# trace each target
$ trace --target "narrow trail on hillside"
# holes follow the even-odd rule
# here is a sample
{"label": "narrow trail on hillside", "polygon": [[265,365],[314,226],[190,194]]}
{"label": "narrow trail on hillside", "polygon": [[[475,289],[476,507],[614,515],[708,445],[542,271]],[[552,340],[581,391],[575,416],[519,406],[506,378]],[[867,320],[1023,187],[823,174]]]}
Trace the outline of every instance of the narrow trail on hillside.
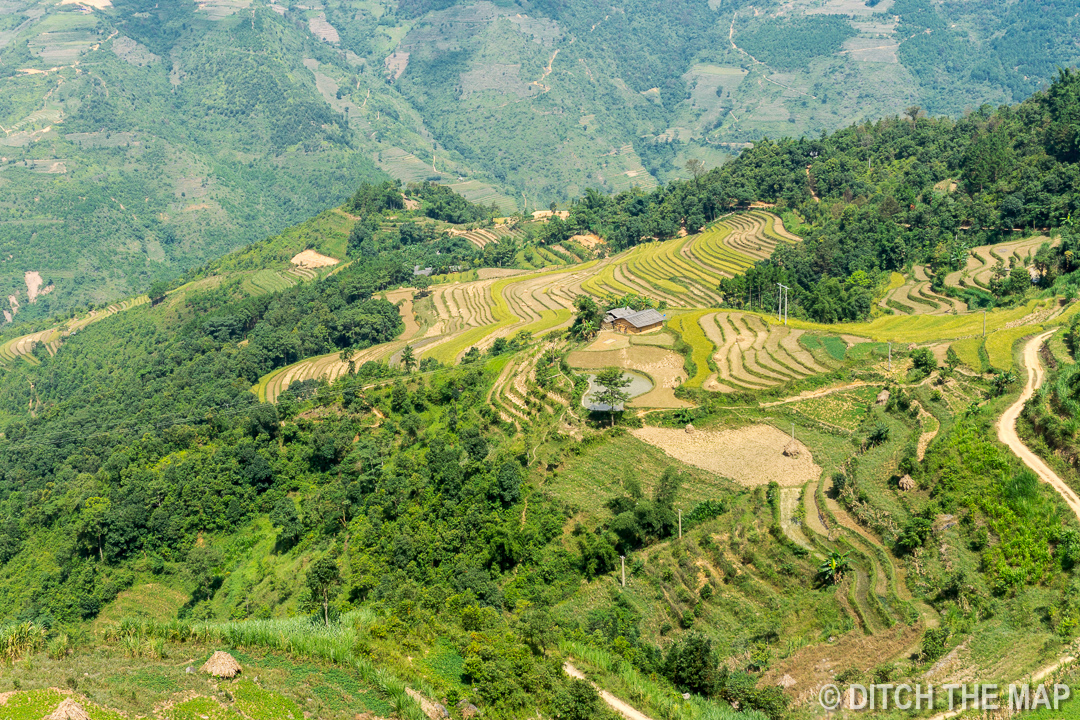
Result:
{"label": "narrow trail on hillside", "polygon": [[[613,709],[628,720],[652,720],[650,717],[642,713],[605,690],[601,689],[594,683],[590,683],[599,693],[602,699]],[[563,663],[563,669],[566,674],[572,677],[580,679],[587,679],[584,674],[568,661]]]}
{"label": "narrow trail on hillside", "polygon": [[1040,346],[1057,330],[1053,330],[1042,333],[1030,340],[1024,348],[1023,360],[1028,372],[1028,378],[1024,390],[1019,397],[1003,414],[997,423],[998,439],[1009,447],[1039,478],[1053,487],[1080,521],[1080,497],[1040,458],[1021,441],[1016,431],[1016,422],[1025,404],[1042,384],[1045,372],[1038,355]]}

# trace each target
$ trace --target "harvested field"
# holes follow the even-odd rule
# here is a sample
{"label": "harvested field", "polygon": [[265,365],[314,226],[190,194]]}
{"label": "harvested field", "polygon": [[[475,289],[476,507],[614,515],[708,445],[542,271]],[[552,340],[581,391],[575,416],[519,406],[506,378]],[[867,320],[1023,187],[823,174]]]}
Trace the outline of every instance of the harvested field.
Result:
{"label": "harvested field", "polygon": [[775,386],[833,370],[839,363],[823,352],[813,353],[798,341],[805,332],[787,326],[767,323],[755,314],[732,312],[718,312],[702,315],[700,323],[706,335],[716,348],[713,359],[718,371],[703,384],[704,389],[720,392],[732,392],[738,390],[756,390]]}
{"label": "harvested field", "polygon": [[996,272],[1009,273],[1012,267],[1027,267],[1043,243],[1054,242],[1048,237],[1039,235],[1019,240],[975,247],[970,250],[964,269],[949,273],[944,280],[946,285],[959,288],[974,287],[989,290],[991,281]]}
{"label": "harvested field", "polygon": [[334,258],[319,253],[313,250],[309,249],[301,252],[294,256],[290,261],[295,266],[307,268],[318,268],[336,265],[340,261]]}
{"label": "harvested field", "polygon": [[510,277],[526,273],[528,271],[514,268],[479,268],[477,271],[478,278],[482,280]]}
{"label": "harvested field", "polygon": [[933,292],[926,266],[914,265],[912,269],[913,278],[897,286],[891,286],[878,305],[906,315],[936,315],[964,313],[968,311],[967,304],[962,301]]}
{"label": "harvested field", "polygon": [[744,486],[764,485],[774,481],[783,486],[795,488],[819,477],[822,470],[814,461],[808,449],[800,442],[794,441],[800,452],[796,457],[785,456],[782,451],[793,442],[789,435],[769,425],[754,425],[732,430],[686,432],[681,429],[647,427],[630,431],[635,437],[659,448],[671,457],[721,476],[730,478]]}
{"label": "harvested field", "polygon": [[621,349],[595,351],[581,350],[570,353],[566,361],[572,367],[582,369],[599,369],[607,367],[617,367],[637,371],[650,377],[655,385],[654,389],[628,402],[628,407],[658,407],[669,408],[692,407],[692,404],[674,397],[674,389],[686,380],[682,357],[674,352],[657,347],[643,346],[629,346]]}
{"label": "harvested field", "polygon": [[633,345],[647,345],[669,347],[674,346],[675,338],[666,332],[651,332],[649,333],[629,336],[629,342]]}
{"label": "harvested field", "polygon": [[621,349],[630,347],[630,336],[613,331],[607,330],[600,332],[590,345],[584,348],[583,351],[590,352]]}

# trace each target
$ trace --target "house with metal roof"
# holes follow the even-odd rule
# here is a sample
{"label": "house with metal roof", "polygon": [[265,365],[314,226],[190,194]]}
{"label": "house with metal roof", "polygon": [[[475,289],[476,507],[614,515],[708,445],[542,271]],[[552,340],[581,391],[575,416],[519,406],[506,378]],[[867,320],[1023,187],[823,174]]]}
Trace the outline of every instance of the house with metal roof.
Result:
{"label": "house with metal roof", "polygon": [[605,315],[602,327],[606,329],[611,329],[622,332],[639,333],[654,329],[662,325],[666,317],[654,309],[647,309],[638,311],[627,307],[611,309]]}

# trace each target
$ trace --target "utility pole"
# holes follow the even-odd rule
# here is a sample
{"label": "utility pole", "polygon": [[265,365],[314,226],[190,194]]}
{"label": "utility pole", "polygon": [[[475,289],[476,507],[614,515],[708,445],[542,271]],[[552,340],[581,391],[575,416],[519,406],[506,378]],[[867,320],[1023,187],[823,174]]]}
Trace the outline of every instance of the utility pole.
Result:
{"label": "utility pole", "polygon": [[625,555],[620,555],[621,563],[621,584],[624,589],[626,585],[625,574]]}
{"label": "utility pole", "polygon": [[782,321],[783,295],[782,284],[777,283],[778,287],[778,323]]}
{"label": "utility pole", "polygon": [[795,425],[793,422],[791,425],[792,428],[791,433],[791,437],[794,442],[795,438]]}
{"label": "utility pole", "polygon": [[[788,313],[790,301],[790,287],[784,285],[778,282],[781,294],[783,306],[783,321],[786,326],[788,323]],[[780,319],[778,312],[778,323]]]}

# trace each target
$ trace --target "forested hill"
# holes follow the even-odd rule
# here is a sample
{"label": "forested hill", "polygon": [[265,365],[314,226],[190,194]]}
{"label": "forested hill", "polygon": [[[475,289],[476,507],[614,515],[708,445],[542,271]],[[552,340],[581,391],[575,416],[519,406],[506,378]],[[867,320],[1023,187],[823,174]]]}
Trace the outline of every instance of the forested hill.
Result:
{"label": "forested hill", "polygon": [[[140,303],[45,336],[0,368],[0,644],[28,683],[40,662],[83,692],[146,716],[145,697],[177,694],[156,675],[88,673],[83,663],[154,659],[188,657],[219,644],[286,666],[318,657],[342,686],[373,677],[405,698],[386,666],[450,705],[475,703],[491,718],[604,718],[598,694],[563,671],[563,659],[581,663],[658,719],[727,720],[782,720],[805,687],[842,677],[921,677],[952,649],[1010,646],[1021,631],[1040,651],[1006,659],[991,652],[966,662],[1021,678],[1073,641],[1080,611],[1075,590],[1080,533],[1057,497],[992,440],[994,424],[1015,385],[1013,341],[1071,323],[1068,344],[1075,346],[1077,306],[1033,287],[1026,267],[1017,268],[1024,305],[990,314],[990,337],[977,336],[978,315],[895,319],[915,347],[887,346],[879,325],[774,324],[760,311],[689,305],[689,288],[652,334],[594,336],[605,308],[660,305],[649,296],[585,297],[603,273],[615,285],[640,282],[621,273],[633,252],[660,289],[698,229],[725,214],[757,223],[758,240],[787,248],[719,286],[723,304],[741,303],[740,282],[792,281],[794,313],[832,321],[863,312],[889,270],[925,260],[939,277],[963,258],[966,246],[1045,226],[1060,240],[1038,278],[1075,286],[1079,76],[1064,70],[1052,87],[1020,104],[952,120],[911,115],[857,125],[817,139],[764,141],[726,165],[650,191],[587,192],[562,219],[494,223],[492,205],[472,203],[441,184],[360,183],[341,206],[197,269]],[[627,382],[619,368],[668,375],[647,405],[592,411],[585,398],[593,374],[601,384]],[[749,468],[706,465],[696,443],[730,442]],[[774,215],[739,210],[753,201],[770,204],[800,236],[779,237]],[[848,652],[851,664],[818,676],[823,659]],[[258,390],[280,371],[275,403],[259,402]],[[1063,343],[1049,350],[1056,363],[1075,363]],[[762,470],[762,437],[771,443],[773,467]],[[313,268],[292,263],[303,252],[320,264]],[[696,278],[695,297],[718,298]],[[800,676],[794,691],[779,682],[789,672]],[[327,381],[315,359],[340,372]]]}
{"label": "forested hill", "polygon": [[[806,243],[779,246],[770,260],[721,286],[727,298],[737,306],[749,286],[772,288],[778,281],[795,286],[792,302],[798,313],[829,322],[868,316],[873,296],[888,280],[889,273],[920,262],[933,270],[937,291],[947,273],[963,268],[969,248],[1029,234],[1062,230],[1069,236],[1057,255],[1073,252],[1074,217],[1080,210],[1080,73],[1064,68],[1049,88],[1016,105],[981,108],[958,119],[928,117],[916,106],[907,113],[851,126],[816,139],[766,139],[743,151],[737,158],[690,181],[673,183],[650,193],[626,192],[612,197],[590,191],[574,205],[567,220],[554,219],[545,229],[543,241],[556,242],[576,233],[593,232],[607,239],[616,251],[650,238],[671,238],[682,229],[693,232],[726,213],[760,200],[772,203],[792,230],[805,237]],[[973,290],[968,299],[975,307],[993,305],[995,298]],[[1043,284],[1053,284],[1057,270],[1042,277]],[[1059,270],[1074,270],[1070,260],[1062,260]]]}
{"label": "forested hill", "polygon": [[534,2],[342,0],[318,8],[290,0],[54,3],[50,0],[9,0],[0,17],[0,298],[15,320],[32,320],[116,300],[335,205],[362,179],[437,180],[486,205],[496,201],[504,214],[567,203],[591,186],[609,193],[688,177],[683,164],[694,157],[715,166],[764,135],[814,137],[864,118],[894,114],[916,102],[933,114],[955,116],[986,103],[1014,102],[1047,84],[1058,66],[1077,62],[1076,17],[1069,3],[1035,0],[1007,3],[933,3],[928,0],[749,2],[745,0],[635,0],[612,11],[588,2]]}

